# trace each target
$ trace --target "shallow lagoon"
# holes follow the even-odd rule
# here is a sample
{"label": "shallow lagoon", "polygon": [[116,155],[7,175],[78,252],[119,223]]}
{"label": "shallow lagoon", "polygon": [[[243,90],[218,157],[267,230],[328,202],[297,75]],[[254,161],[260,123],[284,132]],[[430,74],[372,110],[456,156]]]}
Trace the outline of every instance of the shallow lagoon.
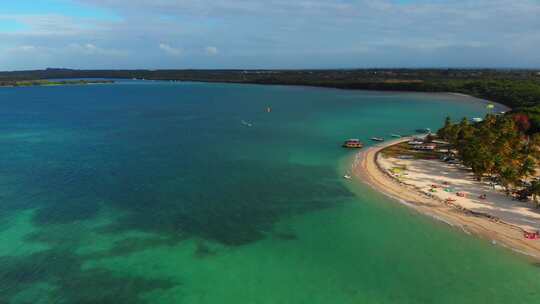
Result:
{"label": "shallow lagoon", "polygon": [[297,87],[128,81],[110,85],[0,89],[0,303],[423,303],[540,303],[536,283],[540,278],[539,269],[524,258],[423,217],[361,185],[352,185],[341,179],[349,153],[338,146],[343,139],[356,136],[367,142],[370,137],[412,133],[416,128],[438,128],[446,115],[475,117],[485,114],[485,105],[472,99],[445,94],[384,93]]}

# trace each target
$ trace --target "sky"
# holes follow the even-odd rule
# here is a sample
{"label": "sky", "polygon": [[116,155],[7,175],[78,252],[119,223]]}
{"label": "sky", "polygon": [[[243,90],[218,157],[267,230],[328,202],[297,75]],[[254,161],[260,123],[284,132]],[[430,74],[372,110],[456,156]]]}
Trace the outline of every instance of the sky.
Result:
{"label": "sky", "polygon": [[540,68],[540,0],[191,0],[2,0],[0,11],[0,70],[40,69],[49,67],[87,69],[134,69],[233,68],[244,69],[267,68],[318,68],[461,67]]}

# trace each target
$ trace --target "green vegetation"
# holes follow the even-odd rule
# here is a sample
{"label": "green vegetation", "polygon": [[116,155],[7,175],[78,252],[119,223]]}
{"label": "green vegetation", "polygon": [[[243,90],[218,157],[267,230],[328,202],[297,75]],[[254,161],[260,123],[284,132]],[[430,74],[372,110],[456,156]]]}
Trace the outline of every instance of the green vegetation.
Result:
{"label": "green vegetation", "polygon": [[44,79],[79,79],[83,78],[128,79],[216,82],[314,86],[347,89],[382,90],[387,91],[443,92],[453,92],[466,94],[504,104],[515,109],[520,109],[534,107],[540,104],[540,71],[528,70],[465,69],[353,69],[331,70],[89,70],[48,69],[44,70],[5,72],[0,72],[0,82],[5,81]]}
{"label": "green vegetation", "polygon": [[512,108],[525,108],[537,105],[540,105],[540,82],[531,80],[451,80],[443,82],[429,82],[425,84],[425,91],[444,91],[461,93],[479,97],[504,104]]}
{"label": "green vegetation", "polygon": [[413,146],[410,145],[406,142],[404,142],[399,144],[390,146],[382,150],[381,153],[384,157],[391,157],[410,156],[416,159],[440,159],[441,153],[435,151],[415,150]]}
{"label": "green vegetation", "polygon": [[513,79],[479,79],[475,80],[438,79],[434,80],[376,80],[354,81],[325,81],[298,83],[299,84],[341,88],[346,89],[360,89],[390,91],[438,92],[452,92],[465,94],[500,103],[508,106],[512,108],[529,108],[540,104],[540,81],[532,79],[525,80]]}
{"label": "green vegetation", "polygon": [[540,133],[531,131],[531,125],[528,115],[521,113],[512,113],[505,115],[487,115],[483,122],[471,124],[465,117],[460,123],[452,123],[448,117],[443,127],[438,131],[437,135],[451,143],[464,165],[469,166],[478,180],[489,178],[493,183],[497,183],[504,187],[508,195],[512,192],[517,194],[520,199],[525,199],[531,195],[536,202],[536,198],[540,193],[540,182],[532,179],[536,176],[536,169],[540,161]]}
{"label": "green vegetation", "polygon": [[113,83],[113,81],[107,80],[76,80],[60,81],[38,80],[13,80],[9,81],[3,80],[5,81],[0,81],[0,87],[16,87],[39,86],[51,86],[74,85],[81,85],[94,84]]}

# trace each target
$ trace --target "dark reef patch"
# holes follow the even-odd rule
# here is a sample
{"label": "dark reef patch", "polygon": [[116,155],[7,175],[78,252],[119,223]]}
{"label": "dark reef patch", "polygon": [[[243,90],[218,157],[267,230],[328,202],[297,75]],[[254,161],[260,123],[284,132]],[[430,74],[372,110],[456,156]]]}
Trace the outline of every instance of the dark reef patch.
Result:
{"label": "dark reef patch", "polygon": [[[309,97],[299,93],[298,100],[285,91],[269,92],[247,87],[243,89],[200,86],[154,86],[145,84],[130,86],[65,87],[61,89],[6,91],[0,111],[0,128],[13,136],[0,138],[0,175],[3,188],[0,209],[0,218],[11,216],[22,209],[35,210],[32,220],[34,232],[26,236],[25,242],[45,244],[51,249],[25,256],[0,256],[0,304],[37,283],[46,283],[58,288],[51,295],[51,302],[74,303],[140,303],[140,296],[145,292],[177,286],[179,282],[125,275],[102,269],[84,270],[80,268],[86,262],[109,258],[119,258],[157,247],[173,247],[187,239],[198,239],[193,254],[196,258],[212,258],[225,246],[244,246],[273,235],[275,223],[290,216],[333,207],[354,197],[336,174],[333,161],[309,166],[288,161],[291,155],[321,156],[335,159],[341,155],[339,148],[322,148],[327,139],[298,125],[297,121],[316,122],[304,109],[315,106],[324,111],[335,107],[322,101],[315,105],[311,97],[318,98],[318,91]],[[281,111],[266,113],[267,103],[256,103],[261,93],[281,104]],[[254,128],[248,128],[239,123],[243,118],[254,122]],[[111,247],[101,248],[108,239],[118,239]],[[293,235],[280,235],[284,239],[293,239]]]}
{"label": "dark reef patch", "polygon": [[165,290],[178,286],[179,282],[163,279],[150,279],[137,276],[122,275],[105,269],[97,269],[81,270],[84,259],[66,251],[60,250],[49,250],[24,257],[0,257],[0,303],[9,303],[11,298],[28,288],[33,284],[46,282],[56,287],[52,294],[44,295],[44,298],[49,298],[53,303],[55,299],[62,299],[62,303],[71,303],[75,304],[84,303],[144,303],[141,299],[142,294],[156,290]]}
{"label": "dark reef patch", "polygon": [[90,254],[86,254],[83,256],[87,259],[97,259],[115,257],[122,256],[126,256],[138,252],[157,247],[169,246],[173,246],[177,244],[182,241],[182,239],[164,238],[146,238],[130,237],[132,238],[123,239],[115,242],[112,248],[108,250],[100,252]]}
{"label": "dark reef patch", "polygon": [[210,247],[207,243],[202,240],[198,240],[196,243],[196,246],[194,254],[195,254],[195,257],[200,258],[205,258],[213,256],[217,254],[217,250],[213,248]]}
{"label": "dark reef patch", "polygon": [[34,217],[34,223],[38,225],[71,223],[80,220],[87,220],[95,217],[99,213],[100,207],[95,201],[75,199],[66,199],[57,204],[51,204],[39,209]]}
{"label": "dark reef patch", "polygon": [[296,234],[288,232],[275,232],[273,235],[277,238],[281,240],[285,240],[289,241],[298,240],[298,236]]}
{"label": "dark reef patch", "polygon": [[[338,179],[328,173],[333,171],[325,167],[286,164],[267,166],[260,162],[248,161],[222,163],[221,166],[227,168],[223,175],[203,176],[187,176],[180,181],[172,179],[171,184],[146,186],[145,182],[122,183],[127,188],[134,183],[139,186],[112,193],[107,199],[116,208],[125,212],[125,216],[107,228],[110,233],[133,230],[138,230],[151,232],[172,237],[198,237],[231,246],[244,245],[264,238],[268,232],[272,230],[272,225],[283,217],[331,207],[352,197],[352,193],[342,185]],[[321,178],[327,182],[320,183]]]}

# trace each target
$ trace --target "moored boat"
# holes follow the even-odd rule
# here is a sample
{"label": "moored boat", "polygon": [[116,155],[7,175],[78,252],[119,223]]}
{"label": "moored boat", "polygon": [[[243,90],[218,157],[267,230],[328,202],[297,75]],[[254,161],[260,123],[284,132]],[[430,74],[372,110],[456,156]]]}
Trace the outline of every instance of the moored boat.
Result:
{"label": "moored boat", "polygon": [[424,128],[422,129],[417,129],[416,132],[419,133],[430,133],[432,132],[430,128]]}
{"label": "moored boat", "polygon": [[358,139],[348,139],[343,143],[342,147],[347,148],[361,148],[363,147],[363,143]]}
{"label": "moored boat", "polygon": [[372,141],[383,142],[385,139],[381,137],[372,137],[371,139]]}

